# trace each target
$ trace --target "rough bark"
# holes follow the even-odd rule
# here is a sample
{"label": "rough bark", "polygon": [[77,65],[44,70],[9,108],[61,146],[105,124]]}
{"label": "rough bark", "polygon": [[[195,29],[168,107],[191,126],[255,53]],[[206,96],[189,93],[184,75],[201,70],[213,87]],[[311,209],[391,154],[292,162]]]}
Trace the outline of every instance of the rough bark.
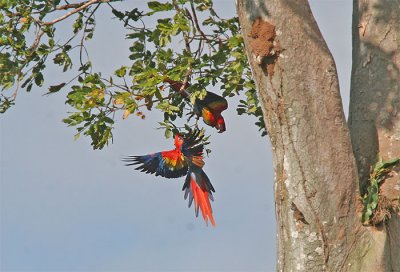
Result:
{"label": "rough bark", "polygon": [[[353,59],[350,108],[349,125],[351,130],[353,147],[358,166],[360,179],[360,187],[363,193],[368,183],[368,178],[371,166],[381,157],[385,160],[400,156],[400,0],[360,0],[354,1],[353,14]],[[400,214],[393,214],[389,220],[374,230],[370,230],[371,248],[369,252],[370,256],[383,255],[381,266],[385,271],[400,271]],[[400,168],[396,168],[381,186],[380,198],[385,197],[394,205],[398,205],[400,193]]]}
{"label": "rough bark", "polygon": [[[275,175],[275,197],[278,226],[278,271],[339,271],[348,264],[348,257],[357,236],[360,224],[356,221],[357,191],[357,171],[352,151],[349,132],[342,109],[335,64],[313,17],[307,1],[275,1],[260,2],[248,1],[238,1],[238,13],[244,36],[249,60],[258,89],[268,132],[273,146]],[[259,56],[250,43],[252,26],[255,20],[259,17],[275,26],[276,34],[275,43],[280,52],[276,56]]]}
{"label": "rough bark", "polygon": [[278,254],[277,271],[390,271],[385,255],[373,250],[380,247],[382,232],[362,226],[360,218],[359,183],[356,162],[353,153],[349,130],[343,112],[335,64],[315,21],[307,1],[270,0],[266,1],[237,0],[237,10],[246,46],[246,50],[256,83],[266,125],[272,143],[275,174],[275,196],[278,236]]}

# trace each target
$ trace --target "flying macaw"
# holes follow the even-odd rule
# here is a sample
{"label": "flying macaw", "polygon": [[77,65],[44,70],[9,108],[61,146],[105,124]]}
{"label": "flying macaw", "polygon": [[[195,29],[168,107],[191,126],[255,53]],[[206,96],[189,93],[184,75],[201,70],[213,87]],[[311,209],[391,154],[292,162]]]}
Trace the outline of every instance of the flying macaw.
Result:
{"label": "flying macaw", "polygon": [[[198,117],[203,117],[203,121],[208,125],[217,129],[220,134],[226,130],[224,119],[220,113],[228,108],[228,104],[226,99],[214,93],[207,91],[206,96],[202,99],[197,98],[193,106],[194,112]],[[190,94],[187,92],[186,88],[190,86],[189,84],[185,84],[186,86],[182,87],[183,83],[166,78],[163,82],[169,83],[173,90],[180,93],[183,97],[187,98]]]}
{"label": "flying macaw", "polygon": [[172,150],[159,152],[141,156],[130,156],[122,160],[127,162],[126,166],[138,165],[135,169],[145,173],[149,173],[168,178],[178,178],[187,175],[182,190],[185,191],[184,196],[185,201],[189,196],[189,207],[194,203],[196,217],[199,215],[199,208],[206,223],[210,220],[211,224],[215,227],[215,222],[212,213],[210,198],[213,202],[212,192],[216,192],[215,191],[208,177],[202,169],[204,165],[203,156],[203,144],[200,143],[204,136],[199,137],[200,131],[183,136],[176,134],[174,139],[175,149]]}

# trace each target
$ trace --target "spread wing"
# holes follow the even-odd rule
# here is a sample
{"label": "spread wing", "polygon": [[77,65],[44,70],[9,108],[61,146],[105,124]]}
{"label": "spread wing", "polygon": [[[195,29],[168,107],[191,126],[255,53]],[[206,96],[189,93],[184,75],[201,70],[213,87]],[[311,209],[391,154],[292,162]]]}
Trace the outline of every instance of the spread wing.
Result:
{"label": "spread wing", "polygon": [[154,174],[157,176],[161,176],[167,178],[177,178],[186,175],[188,169],[188,165],[182,152],[176,150],[166,151],[154,153],[148,155],[138,156],[130,156],[122,160],[127,163],[126,166],[139,165],[134,169],[142,172]]}

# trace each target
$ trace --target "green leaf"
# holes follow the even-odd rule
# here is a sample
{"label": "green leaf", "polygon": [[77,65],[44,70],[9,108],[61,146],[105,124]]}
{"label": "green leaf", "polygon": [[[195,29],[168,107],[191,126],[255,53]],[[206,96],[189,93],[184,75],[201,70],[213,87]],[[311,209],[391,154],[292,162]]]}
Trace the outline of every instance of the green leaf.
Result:
{"label": "green leaf", "polygon": [[59,91],[67,84],[65,83],[60,83],[62,84],[50,86],[47,94],[54,93]]}
{"label": "green leaf", "polygon": [[13,104],[14,106],[14,99],[10,99],[6,97],[1,97],[0,95],[0,113],[5,113]]}
{"label": "green leaf", "polygon": [[88,71],[92,66],[91,62],[89,61],[84,64],[82,65],[81,66],[78,70],[84,72]]}
{"label": "green leaf", "polygon": [[172,105],[166,100],[162,101],[156,106],[156,108],[161,110],[166,113],[170,114],[174,114],[174,112],[178,112],[180,110],[179,107]]}
{"label": "green leaf", "polygon": [[112,9],[112,13],[119,19],[121,20],[125,17],[123,13],[115,9]]}
{"label": "green leaf", "polygon": [[34,81],[36,85],[40,87],[42,86],[44,81],[43,74],[39,72],[39,73],[36,74],[34,78]]}
{"label": "green leaf", "polygon": [[215,54],[212,58],[214,62],[214,65],[217,66],[226,62],[226,58],[227,56],[224,52],[220,51],[218,51],[217,54]]}
{"label": "green leaf", "polygon": [[120,67],[122,68],[117,69],[114,73],[117,77],[124,77],[126,75],[127,67],[125,66]]}
{"label": "green leaf", "polygon": [[75,34],[83,28],[83,13],[80,13],[78,17],[74,23],[73,26],[73,33]]}
{"label": "green leaf", "polygon": [[170,138],[171,138],[173,133],[172,133],[171,129],[167,128],[166,127],[164,135],[166,139],[167,137],[167,139]]}
{"label": "green leaf", "polygon": [[152,10],[156,12],[163,11],[168,11],[173,9],[173,5],[170,3],[162,3],[155,1],[152,1],[148,2],[148,7]]}
{"label": "green leaf", "polygon": [[395,166],[400,163],[400,158],[394,158],[383,162],[382,164],[382,168],[390,168]]}

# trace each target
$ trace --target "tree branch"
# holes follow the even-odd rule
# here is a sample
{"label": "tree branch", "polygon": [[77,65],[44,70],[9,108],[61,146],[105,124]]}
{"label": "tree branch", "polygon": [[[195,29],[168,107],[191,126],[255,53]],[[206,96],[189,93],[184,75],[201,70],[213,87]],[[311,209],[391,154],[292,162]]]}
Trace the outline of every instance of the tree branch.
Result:
{"label": "tree branch", "polygon": [[190,1],[190,4],[193,16],[193,22],[194,20],[196,30],[198,31],[205,40],[209,40],[208,39],[205,34],[201,29],[199,25],[197,16],[193,2],[194,1]]}
{"label": "tree branch", "polygon": [[57,6],[53,9],[56,10],[64,10],[68,9],[75,8],[75,9],[80,7],[86,3],[84,2],[80,2],[82,3],[68,4],[60,6]]}
{"label": "tree branch", "polygon": [[[192,64],[190,63],[188,68],[185,74],[184,81],[183,79],[182,85],[179,91],[181,92],[184,91],[189,80],[189,78],[192,73]],[[189,38],[187,32],[183,31],[182,30],[182,34],[184,39],[186,50],[191,53],[193,51],[191,51]],[[177,1],[173,1],[173,4],[177,13],[181,12],[181,10],[178,6],[176,2]]]}
{"label": "tree branch", "polygon": [[[48,22],[43,22],[40,24],[45,25],[52,25],[67,18],[76,13],[88,7],[93,4],[103,2],[103,3],[111,1],[109,0],[91,0],[84,3],[75,4],[80,7],[78,7],[75,9],[69,12],[58,18]],[[63,6],[59,7],[59,9],[65,9],[67,8],[65,7],[69,5],[67,5]],[[74,7],[74,4],[69,4],[70,7]]]}

